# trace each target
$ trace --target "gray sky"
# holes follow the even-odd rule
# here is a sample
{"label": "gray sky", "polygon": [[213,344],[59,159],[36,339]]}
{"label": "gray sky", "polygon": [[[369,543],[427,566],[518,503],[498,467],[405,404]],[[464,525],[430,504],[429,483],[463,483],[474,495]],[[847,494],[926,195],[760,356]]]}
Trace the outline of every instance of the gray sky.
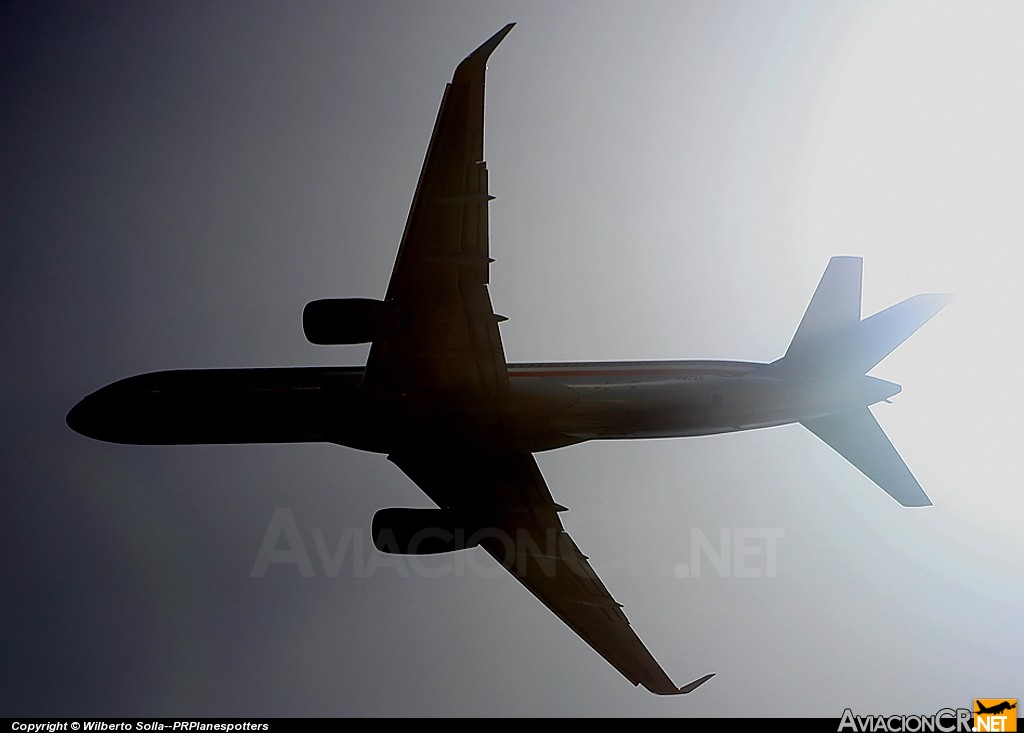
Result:
{"label": "gray sky", "polygon": [[[1017,3],[587,2],[570,3],[4,3],[0,20],[2,152],[0,466],[8,520],[3,567],[0,715],[185,715],[522,714],[651,715],[919,713],[1022,692],[1021,480],[1020,281],[1024,224],[1023,6]],[[567,526],[664,668],[681,684],[710,670],[720,675],[691,697],[664,700],[632,687],[515,582],[480,555],[412,564],[372,554],[365,531],[377,508],[429,505],[417,488],[382,457],[331,446],[130,447],[101,444],[71,433],[63,415],[82,396],[122,376],[161,369],[363,363],[365,348],[314,348],[301,337],[301,307],[314,297],[383,295],[442,89],[460,59],[508,21],[519,24],[489,61],[486,149],[491,185],[492,294],[510,361],[729,357],[770,362],[783,353],[829,255],[864,255],[866,315],[920,291],[956,292],[957,300],[872,374],[904,384],[904,393],[874,412],[936,504],[931,510],[905,511],[799,426],[710,438],[582,445],[538,457]],[[699,577],[678,577],[701,537],[717,548],[723,529],[729,542],[747,530],[777,535],[774,575],[754,556],[755,578],[703,564]],[[293,518],[315,571],[311,579],[285,563],[249,577],[276,509]]]}

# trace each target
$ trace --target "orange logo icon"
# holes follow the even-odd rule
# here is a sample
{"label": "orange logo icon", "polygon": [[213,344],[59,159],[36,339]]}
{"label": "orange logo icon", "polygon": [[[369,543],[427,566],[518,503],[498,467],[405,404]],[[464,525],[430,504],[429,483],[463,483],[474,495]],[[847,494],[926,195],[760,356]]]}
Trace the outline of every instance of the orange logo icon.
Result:
{"label": "orange logo icon", "polygon": [[974,714],[975,718],[973,728],[974,732],[997,732],[1001,733],[1013,731],[1017,731],[1017,699],[974,699]]}

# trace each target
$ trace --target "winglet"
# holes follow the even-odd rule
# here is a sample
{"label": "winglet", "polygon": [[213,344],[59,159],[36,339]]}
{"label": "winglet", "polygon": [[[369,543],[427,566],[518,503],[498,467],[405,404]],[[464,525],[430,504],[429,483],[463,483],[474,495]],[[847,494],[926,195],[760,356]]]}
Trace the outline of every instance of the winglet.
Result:
{"label": "winglet", "polygon": [[656,695],[687,695],[715,676],[715,672],[711,674],[698,678],[689,684],[678,688],[674,686],[670,687],[660,687],[653,689],[644,685],[649,692],[653,692]]}
{"label": "winglet", "polygon": [[471,59],[477,60],[477,59],[485,61],[516,24],[513,22],[506,25],[481,45],[466,58],[466,62]]}
{"label": "winglet", "polygon": [[693,681],[679,689],[677,694],[688,694],[692,692],[716,675],[714,673],[710,673]]}
{"label": "winglet", "polygon": [[515,23],[509,23],[486,41],[464,59],[456,69],[453,84],[460,75],[460,70],[463,74],[480,72],[485,66],[490,55],[515,25]]}

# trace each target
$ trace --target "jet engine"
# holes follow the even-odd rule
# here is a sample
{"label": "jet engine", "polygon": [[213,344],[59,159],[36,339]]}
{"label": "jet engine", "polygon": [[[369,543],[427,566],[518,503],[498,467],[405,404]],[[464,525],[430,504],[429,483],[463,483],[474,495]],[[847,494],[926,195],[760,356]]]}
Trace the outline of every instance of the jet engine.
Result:
{"label": "jet engine", "polygon": [[388,508],[377,511],[372,518],[371,532],[374,545],[379,551],[390,554],[419,555],[429,555],[451,552],[477,546],[480,542],[481,534],[468,526],[460,513],[445,509]]}
{"label": "jet engine", "polygon": [[396,333],[400,328],[396,305],[374,299],[350,298],[346,299],[323,299],[307,303],[303,311],[303,332],[308,341],[318,345],[336,345],[366,343],[386,338]]}

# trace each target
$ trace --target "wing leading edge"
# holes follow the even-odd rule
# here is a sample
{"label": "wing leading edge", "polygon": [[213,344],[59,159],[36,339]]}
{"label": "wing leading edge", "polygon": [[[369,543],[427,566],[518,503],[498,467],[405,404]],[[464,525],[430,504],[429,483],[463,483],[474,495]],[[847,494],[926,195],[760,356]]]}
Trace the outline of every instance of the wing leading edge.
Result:
{"label": "wing leading edge", "polygon": [[481,546],[548,608],[632,683],[660,695],[688,694],[714,676],[710,673],[680,688],[674,684],[632,628],[620,604],[616,602],[561,523],[557,513],[565,509],[554,502],[532,454],[494,456],[470,453],[447,454],[435,452],[392,454],[388,458],[404,471],[439,507],[459,510],[467,519],[467,531],[481,532]]}

